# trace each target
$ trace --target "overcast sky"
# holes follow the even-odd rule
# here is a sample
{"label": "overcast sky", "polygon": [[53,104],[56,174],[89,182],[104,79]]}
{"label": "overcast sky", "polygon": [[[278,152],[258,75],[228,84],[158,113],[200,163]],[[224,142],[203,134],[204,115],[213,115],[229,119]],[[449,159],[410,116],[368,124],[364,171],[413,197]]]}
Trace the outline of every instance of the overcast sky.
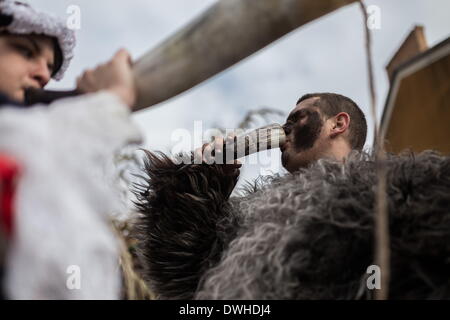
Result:
{"label": "overcast sky", "polygon": [[[141,128],[146,138],[145,145],[148,149],[168,152],[175,142],[171,141],[171,135],[177,129],[193,130],[195,121],[203,121],[204,130],[211,127],[234,128],[248,111],[267,106],[282,111],[287,115],[301,95],[312,92],[333,92],[345,95],[356,101],[364,111],[372,128],[370,115],[362,17],[358,4],[353,4],[299,29],[225,72],[181,96],[135,115],[134,119]],[[76,78],[82,71],[106,60],[120,47],[126,47],[136,59],[185,25],[215,2],[214,0],[141,0],[123,1],[101,0],[32,0],[33,6],[68,18],[67,9],[70,5],[78,5],[81,10],[81,28],[78,32],[78,45],[75,58],[64,80],[59,83],[51,83],[50,88],[73,88]],[[381,113],[389,89],[385,66],[408,34],[417,23],[424,26],[427,39],[431,47],[450,35],[450,0],[370,0],[366,5],[377,5],[381,10],[381,30],[373,30],[374,44],[374,61],[378,106]],[[260,173],[260,167],[248,164],[243,171],[243,179],[252,179]],[[370,129],[367,146],[371,145],[373,135]],[[273,121],[283,121],[278,116]]]}

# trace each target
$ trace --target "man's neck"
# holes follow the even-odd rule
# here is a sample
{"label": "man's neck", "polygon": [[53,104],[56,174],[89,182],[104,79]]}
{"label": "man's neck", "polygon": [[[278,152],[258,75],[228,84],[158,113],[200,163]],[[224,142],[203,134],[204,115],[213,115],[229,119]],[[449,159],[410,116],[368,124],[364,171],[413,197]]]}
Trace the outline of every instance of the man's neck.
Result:
{"label": "man's neck", "polygon": [[350,154],[352,150],[349,145],[348,142],[342,139],[340,139],[332,142],[329,149],[327,151],[325,156],[328,158],[333,159],[340,162],[343,162],[346,157]]}

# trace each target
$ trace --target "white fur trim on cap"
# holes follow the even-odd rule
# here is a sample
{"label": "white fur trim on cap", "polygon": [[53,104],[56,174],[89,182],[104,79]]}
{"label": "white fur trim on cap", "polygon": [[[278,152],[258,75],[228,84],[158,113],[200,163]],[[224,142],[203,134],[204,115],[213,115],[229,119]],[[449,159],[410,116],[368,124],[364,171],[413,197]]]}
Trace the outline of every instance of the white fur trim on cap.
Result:
{"label": "white fur trim on cap", "polygon": [[42,34],[57,39],[63,56],[63,59],[61,67],[53,77],[56,80],[61,80],[73,57],[74,53],[73,53],[76,42],[74,31],[68,28],[64,20],[45,12],[34,9],[27,4],[16,1],[8,0],[0,0],[0,12],[5,15],[11,16],[14,20],[4,29],[13,34]]}

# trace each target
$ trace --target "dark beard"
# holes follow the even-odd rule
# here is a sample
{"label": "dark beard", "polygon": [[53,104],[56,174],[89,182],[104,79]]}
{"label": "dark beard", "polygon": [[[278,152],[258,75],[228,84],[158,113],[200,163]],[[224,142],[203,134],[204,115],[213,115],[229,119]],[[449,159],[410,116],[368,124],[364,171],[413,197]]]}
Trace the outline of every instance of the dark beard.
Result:
{"label": "dark beard", "polygon": [[319,113],[314,111],[309,111],[308,114],[307,123],[303,125],[299,125],[294,127],[294,133],[293,131],[294,139],[294,147],[296,152],[302,152],[311,149],[314,145],[315,141],[319,138],[320,133],[324,123],[323,122]]}

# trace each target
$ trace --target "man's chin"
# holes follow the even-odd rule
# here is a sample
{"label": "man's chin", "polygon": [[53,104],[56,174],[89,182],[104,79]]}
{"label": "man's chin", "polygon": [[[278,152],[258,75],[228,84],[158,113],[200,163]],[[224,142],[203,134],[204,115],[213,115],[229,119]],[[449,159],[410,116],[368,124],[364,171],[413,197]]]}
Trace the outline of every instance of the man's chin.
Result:
{"label": "man's chin", "polygon": [[292,173],[293,172],[291,166],[291,164],[289,160],[289,153],[288,155],[285,151],[282,155],[281,159],[282,165],[286,170]]}
{"label": "man's chin", "polygon": [[297,154],[295,156],[291,157],[290,158],[289,154],[283,153],[282,156],[282,164],[285,169],[290,173],[294,173],[302,169],[303,168],[307,168],[310,164],[310,162],[304,159]]}

